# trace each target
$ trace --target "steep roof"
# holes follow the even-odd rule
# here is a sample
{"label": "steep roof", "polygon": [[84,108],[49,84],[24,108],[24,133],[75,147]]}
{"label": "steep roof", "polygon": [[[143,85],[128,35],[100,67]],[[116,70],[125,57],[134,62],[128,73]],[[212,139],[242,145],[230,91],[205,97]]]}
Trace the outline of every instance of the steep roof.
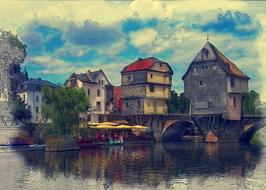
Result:
{"label": "steep roof", "polygon": [[131,72],[136,71],[147,70],[151,69],[152,66],[156,63],[163,63],[168,65],[170,69],[170,70],[172,74],[172,70],[168,63],[167,63],[163,61],[153,57],[148,57],[150,58],[143,58],[145,59],[140,58],[134,62],[127,66],[123,68],[122,73],[125,72]]}
{"label": "steep roof", "polygon": [[[238,77],[240,78],[251,79],[246,75],[233,63],[226,57],[212,44],[208,41],[201,50],[192,62],[189,67],[187,71],[183,76],[182,79],[186,76],[192,64],[192,63],[201,62],[212,60],[218,60],[222,65],[222,67],[226,73],[232,76]],[[214,56],[215,57],[211,58],[205,60],[201,58],[199,58],[199,54],[206,49],[208,49],[208,47],[210,51],[213,52]]]}
{"label": "steep roof", "polygon": [[237,77],[251,79],[246,75],[233,63],[218,50],[214,45],[209,42],[206,43],[209,43],[217,57],[226,67],[228,70],[228,72],[229,74]]}
{"label": "steep roof", "polygon": [[42,90],[40,89],[45,86],[46,86],[54,88],[56,87],[56,84],[53,83],[49,81],[40,79],[41,78],[37,79],[33,79],[31,78],[21,83],[18,87],[17,92],[34,91]]}
{"label": "steep roof", "polygon": [[106,79],[108,84],[106,85],[110,85],[112,86],[102,69],[101,69],[97,71],[92,71],[88,70],[88,72],[84,73],[76,74],[78,73],[72,73],[68,80],[70,80],[72,78],[76,78],[85,83],[99,83],[96,81],[98,76],[99,76],[101,72],[102,73]]}
{"label": "steep roof", "polygon": [[92,77],[89,77],[87,73],[79,73],[81,74],[71,73],[73,74],[69,77],[72,78],[76,78],[83,82],[88,83],[96,83],[90,78]]}

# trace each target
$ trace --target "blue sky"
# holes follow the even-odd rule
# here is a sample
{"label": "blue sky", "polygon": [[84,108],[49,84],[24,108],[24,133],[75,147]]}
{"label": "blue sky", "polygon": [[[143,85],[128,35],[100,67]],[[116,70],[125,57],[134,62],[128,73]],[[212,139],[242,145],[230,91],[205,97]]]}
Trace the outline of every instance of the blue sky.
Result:
{"label": "blue sky", "polygon": [[[264,29],[266,25],[266,3],[262,2],[226,1],[218,1],[214,3],[210,1],[183,1],[169,2],[136,0],[123,2],[108,1],[88,2],[81,1],[75,2],[27,1],[18,3],[14,1],[2,3],[0,20],[4,29],[10,30],[17,34],[21,41],[27,45],[27,57],[25,63],[29,72],[30,77],[36,78],[40,77],[58,83],[63,83],[72,72],[84,72],[88,69],[94,70],[102,68],[114,85],[120,85],[120,72],[124,66],[139,58],[154,56],[167,62],[171,65],[174,71],[173,88],[179,92],[183,92],[183,82],[181,78],[193,59],[206,42],[206,35],[210,34],[210,41],[233,62],[241,68],[251,78],[250,87],[264,94],[264,83],[266,79],[262,74],[266,70],[264,53],[266,49]],[[15,8],[13,3],[17,3]]]}

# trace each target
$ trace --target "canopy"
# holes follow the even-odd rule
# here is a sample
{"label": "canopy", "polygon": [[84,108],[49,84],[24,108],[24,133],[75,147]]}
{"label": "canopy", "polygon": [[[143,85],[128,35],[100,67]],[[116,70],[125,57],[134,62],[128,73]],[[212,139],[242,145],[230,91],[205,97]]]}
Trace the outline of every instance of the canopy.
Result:
{"label": "canopy", "polygon": [[102,129],[149,129],[149,127],[137,125],[136,126],[122,125],[116,125],[118,126],[112,125],[108,125],[104,123],[100,123],[100,125],[89,126],[91,127],[89,128]]}

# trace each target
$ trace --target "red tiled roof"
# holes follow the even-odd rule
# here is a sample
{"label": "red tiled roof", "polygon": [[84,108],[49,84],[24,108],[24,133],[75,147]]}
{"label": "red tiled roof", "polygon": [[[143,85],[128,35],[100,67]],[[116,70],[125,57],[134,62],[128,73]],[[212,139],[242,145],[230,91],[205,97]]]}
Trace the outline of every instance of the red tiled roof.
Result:
{"label": "red tiled roof", "polygon": [[143,59],[139,58],[138,60],[129,65],[124,68],[122,72],[127,72],[134,71],[145,70],[151,68],[152,66],[155,62],[153,58],[149,58]]}
{"label": "red tiled roof", "polygon": [[135,71],[146,70],[151,68],[155,62],[162,62],[162,61],[153,57],[148,57],[150,58],[146,58],[144,59],[140,58],[134,62],[129,65],[123,68],[122,72],[128,72]]}

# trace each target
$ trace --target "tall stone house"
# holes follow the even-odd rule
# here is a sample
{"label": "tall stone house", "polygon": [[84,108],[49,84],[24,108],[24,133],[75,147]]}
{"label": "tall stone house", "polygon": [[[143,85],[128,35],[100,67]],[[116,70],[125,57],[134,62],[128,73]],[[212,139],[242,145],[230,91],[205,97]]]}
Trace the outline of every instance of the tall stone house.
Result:
{"label": "tall stone house", "polygon": [[173,72],[169,64],[163,61],[153,57],[143,58],[145,59],[140,58],[134,62],[127,66],[123,68],[121,72],[122,96],[123,109],[122,113],[131,115],[140,114],[167,114],[168,110],[167,102],[170,98],[171,92],[172,78]]}
{"label": "tall stone house", "polygon": [[42,107],[41,109],[42,103],[42,88],[46,86],[48,87],[55,88],[56,88],[56,85],[50,82],[39,78],[40,79],[30,79],[26,80],[19,85],[17,89],[17,94],[26,104],[27,108],[31,111],[31,123],[42,123],[46,122],[42,117]]}
{"label": "tall stone house", "polygon": [[242,107],[242,103],[243,99],[248,93],[248,81],[250,78],[246,75],[233,63],[227,58],[212,44],[208,41],[204,46],[199,52],[190,65],[187,71],[182,78],[184,82],[184,91],[185,95],[190,101],[190,113],[193,115],[202,115],[215,114],[222,115],[224,119],[235,120],[240,120],[243,111]]}
{"label": "tall stone house", "polygon": [[91,106],[91,112],[97,114],[108,114],[112,109],[112,105],[113,93],[112,91],[113,87],[106,76],[102,69],[95,71],[91,71],[89,70],[85,73],[75,74],[77,73],[72,73],[68,79],[66,80],[65,84],[67,87],[82,88],[86,91],[85,92],[89,98]]}

